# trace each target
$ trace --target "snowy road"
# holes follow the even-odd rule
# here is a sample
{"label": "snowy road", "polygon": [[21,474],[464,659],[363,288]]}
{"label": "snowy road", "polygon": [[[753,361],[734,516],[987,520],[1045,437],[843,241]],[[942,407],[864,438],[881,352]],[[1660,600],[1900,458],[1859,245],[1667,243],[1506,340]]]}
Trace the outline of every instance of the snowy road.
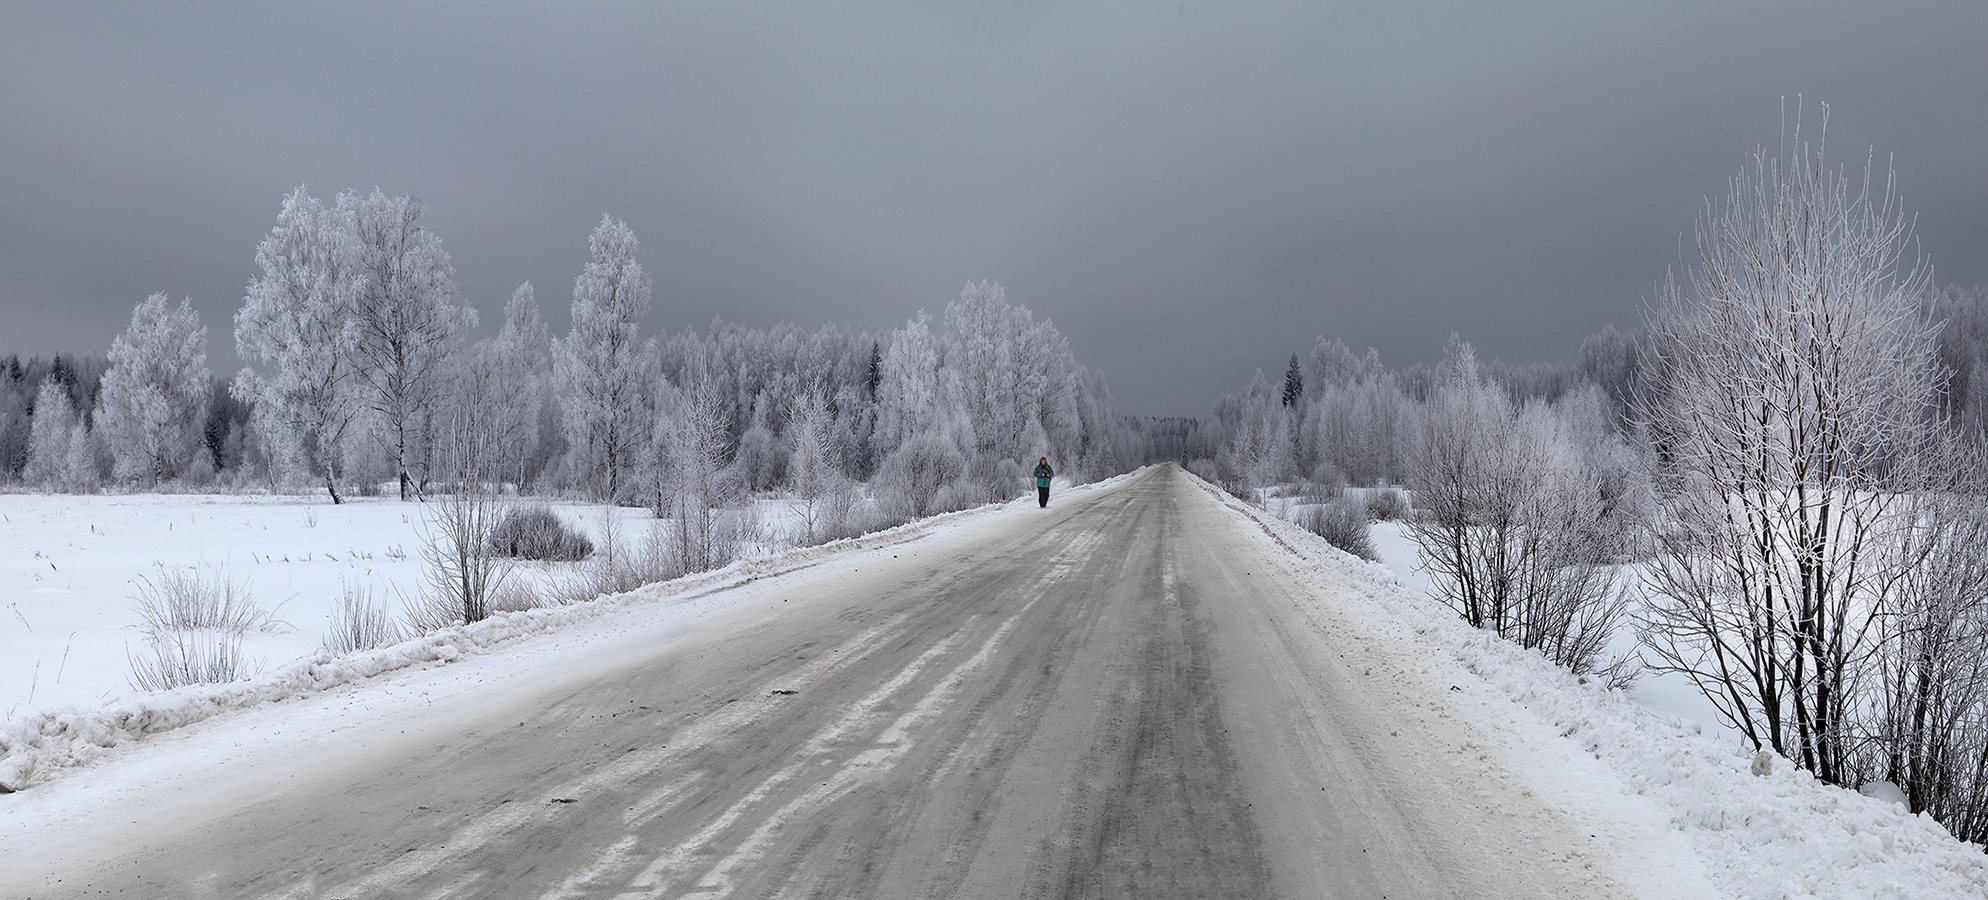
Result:
{"label": "snowy road", "polygon": [[1614,897],[1600,853],[1477,745],[1483,740],[1453,714],[1443,687],[1391,676],[1409,664],[1398,650],[1346,640],[1289,564],[1272,536],[1166,466],[1042,510],[1007,508],[993,524],[884,552],[860,566],[801,571],[753,587],[792,602],[736,610],[588,678],[517,693],[415,738],[371,743],[234,803],[173,822],[101,822],[90,857],[0,887],[5,896],[396,897]]}

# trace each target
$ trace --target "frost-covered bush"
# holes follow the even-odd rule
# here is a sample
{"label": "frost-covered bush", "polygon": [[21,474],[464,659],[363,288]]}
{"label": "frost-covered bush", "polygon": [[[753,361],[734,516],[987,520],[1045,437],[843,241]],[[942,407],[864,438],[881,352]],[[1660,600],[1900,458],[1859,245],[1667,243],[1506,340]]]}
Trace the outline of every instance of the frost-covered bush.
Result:
{"label": "frost-covered bush", "polygon": [[1298,492],[1302,503],[1321,504],[1333,502],[1344,497],[1348,485],[1344,476],[1328,462],[1321,462],[1309,477],[1304,480]]}
{"label": "frost-covered bush", "polygon": [[192,684],[230,682],[243,674],[242,641],[247,632],[280,633],[289,627],[255,602],[246,584],[238,584],[217,571],[208,576],[195,569],[174,569],[158,562],[154,577],[141,577],[134,591],[134,610],[140,615],[148,655],[130,657],[131,683],[138,690],[159,691]]}
{"label": "frost-covered bush", "polygon": [[401,640],[401,631],[369,586],[349,582],[344,585],[339,605],[332,610],[330,627],[324,642],[325,648],[333,654],[342,655],[391,645]]}
{"label": "frost-covered bush", "polygon": [[510,509],[492,531],[489,540],[490,550],[505,556],[534,560],[574,561],[583,559],[595,552],[593,542],[585,536],[567,527],[547,504],[533,504]]}
{"label": "frost-covered bush", "polygon": [[954,442],[938,435],[920,434],[889,455],[880,469],[875,484],[876,498],[888,516],[898,521],[906,521],[960,508],[972,491],[956,486],[941,496],[943,490],[961,481],[967,475],[967,462]]}
{"label": "frost-covered bush", "polygon": [[218,571],[207,576],[197,569],[172,568],[156,562],[154,577],[140,577],[134,591],[134,608],[139,614],[148,635],[168,631],[211,630],[242,634],[252,631],[279,633],[288,627],[272,614],[256,604],[245,583],[238,584]]}
{"label": "frost-covered bush", "polygon": [[530,585],[518,580],[510,580],[501,585],[492,595],[489,601],[489,608],[492,613],[511,613],[534,609],[547,605]]}
{"label": "frost-covered bush", "polygon": [[1246,500],[1250,499],[1239,474],[1226,464],[1226,460],[1208,457],[1197,457],[1186,461],[1185,468],[1191,473],[1205,481],[1221,488],[1232,496]]}
{"label": "frost-covered bush", "polygon": [[1365,502],[1366,512],[1369,518],[1375,521],[1403,521],[1408,519],[1412,513],[1411,505],[1405,492],[1398,488],[1378,488],[1366,493]]}
{"label": "frost-covered bush", "polygon": [[1378,556],[1372,544],[1369,532],[1370,521],[1365,504],[1349,500],[1341,500],[1326,504],[1302,507],[1296,517],[1296,523],[1307,530],[1322,537],[1333,546],[1367,560],[1377,560]]}
{"label": "frost-covered bush", "polygon": [[[556,601],[567,603],[587,601],[600,596],[623,593],[686,574],[681,546],[675,532],[682,524],[660,520],[652,520],[640,544],[629,544],[621,539],[614,514],[610,511],[602,520],[599,550],[579,572],[555,590]],[[729,563],[737,547],[732,543],[733,554],[723,557]]]}

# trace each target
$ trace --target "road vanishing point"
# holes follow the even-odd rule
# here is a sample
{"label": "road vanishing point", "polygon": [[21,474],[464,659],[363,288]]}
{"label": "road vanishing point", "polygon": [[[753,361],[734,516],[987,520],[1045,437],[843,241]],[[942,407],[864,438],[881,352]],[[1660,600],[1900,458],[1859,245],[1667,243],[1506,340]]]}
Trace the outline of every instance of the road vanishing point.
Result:
{"label": "road vanishing point", "polygon": [[1365,640],[1326,588],[1306,581],[1279,540],[1174,466],[1160,466],[1096,490],[999,508],[985,527],[936,530],[848,566],[802,566],[751,585],[785,602],[738,605],[587,675],[455,705],[449,727],[368,742],[310,770],[246,775],[248,787],[171,821],[105,821],[87,847],[66,849],[0,887],[6,897],[275,898],[1108,898],[1561,898],[1625,896],[1582,835],[1482,751],[1440,687],[1401,677],[1404,650]]}

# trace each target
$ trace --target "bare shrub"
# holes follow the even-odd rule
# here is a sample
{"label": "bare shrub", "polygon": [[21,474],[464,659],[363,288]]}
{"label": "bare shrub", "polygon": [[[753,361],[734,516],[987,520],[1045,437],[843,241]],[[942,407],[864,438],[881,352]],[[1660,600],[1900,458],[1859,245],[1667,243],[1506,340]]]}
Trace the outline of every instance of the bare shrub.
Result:
{"label": "bare shrub", "polygon": [[547,604],[538,592],[520,580],[510,579],[493,592],[489,602],[490,612],[495,613],[513,613],[538,608]]}
{"label": "bare shrub", "polygon": [[1325,504],[1301,507],[1296,519],[1297,524],[1324,539],[1333,546],[1366,560],[1378,560],[1378,556],[1372,544],[1369,531],[1370,523],[1365,505],[1347,499]]}
{"label": "bare shrub", "polygon": [[223,683],[235,680],[242,672],[241,635],[205,629],[166,632],[147,637],[148,658],[130,657],[132,687],[144,691],[162,691],[193,684]]}
{"label": "bare shrub", "polygon": [[1379,487],[1365,493],[1364,503],[1367,514],[1373,521],[1407,521],[1411,516],[1413,511],[1407,493],[1398,488]]}
{"label": "bare shrub", "polygon": [[579,561],[594,553],[594,543],[584,535],[569,528],[548,505],[540,503],[516,507],[506,512],[491,532],[488,543],[492,551],[507,557],[544,561]]}
{"label": "bare shrub", "polygon": [[341,655],[388,646],[401,640],[401,631],[369,585],[348,581],[343,586],[339,605],[332,610],[330,628],[324,640],[324,647],[334,654]]}
{"label": "bare shrub", "polygon": [[407,611],[409,625],[422,631],[479,621],[489,616],[489,598],[510,574],[511,559],[489,551],[490,538],[507,507],[492,479],[496,473],[496,449],[484,425],[472,420],[459,420],[449,431],[444,449],[444,470],[453,476],[453,491],[429,503],[423,525],[423,555],[429,591]]}
{"label": "bare shrub", "polygon": [[678,525],[661,520],[652,520],[639,545],[630,545],[622,540],[614,509],[610,507],[604,511],[597,552],[576,575],[562,584],[555,593],[558,600],[567,603],[591,600],[599,596],[623,593],[680,576],[685,572],[674,530]]}

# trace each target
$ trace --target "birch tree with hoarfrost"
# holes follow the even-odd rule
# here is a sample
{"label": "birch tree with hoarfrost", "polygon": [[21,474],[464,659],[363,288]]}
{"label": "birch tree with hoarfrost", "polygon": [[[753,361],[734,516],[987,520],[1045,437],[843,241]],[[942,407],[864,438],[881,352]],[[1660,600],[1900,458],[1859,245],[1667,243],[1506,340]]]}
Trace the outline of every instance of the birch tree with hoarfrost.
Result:
{"label": "birch tree with hoarfrost", "polygon": [[347,267],[349,235],[335,210],[327,209],[301,185],[284,198],[275,228],[259,243],[256,253],[257,274],[235,319],[238,356],[252,364],[237,375],[231,388],[238,397],[256,404],[260,420],[276,424],[308,439],[332,502],[343,503],[337,486],[342,445],[363,401],[357,369],[348,354],[359,338],[353,311],[355,282]]}
{"label": "birch tree with hoarfrost", "polygon": [[376,187],[370,195],[340,194],[336,211],[343,227],[350,229],[352,312],[357,341],[351,348],[357,376],[373,418],[370,438],[394,468],[402,501],[412,499],[426,481],[434,414],[446,394],[442,382],[463,333],[476,324],[476,313],[459,298],[450,260],[438,236],[421,225],[422,205],[412,198],[389,196]]}
{"label": "birch tree with hoarfrost", "polygon": [[652,281],[636,259],[638,240],[626,224],[605,216],[589,238],[590,259],[574,286],[571,332],[553,345],[554,375],[560,390],[569,444],[569,465],[577,484],[609,502],[619,499],[631,473],[637,452],[648,443],[649,434],[642,421],[642,400],[648,382],[646,360],[653,356],[638,341],[638,326],[648,309]]}
{"label": "birch tree with hoarfrost", "polygon": [[1641,397],[1638,414],[1650,424],[1661,458],[1655,536],[1658,552],[1648,570],[1650,640],[1661,667],[1690,677],[1728,720],[1758,748],[1770,748],[1827,781],[1842,783],[1856,737],[1853,723],[1862,674],[1879,645],[1879,623],[1901,582],[1885,563],[1919,513],[1906,473],[1922,469],[1937,435],[1933,327],[1919,310],[1929,271],[1917,263],[1890,172],[1867,163],[1859,180],[1827,165],[1824,153],[1827,108],[1813,148],[1804,141],[1799,117],[1777,153],[1759,149],[1720,201],[1708,201],[1694,229],[1699,257],[1683,286],[1667,281],[1651,324],[1654,361],[1667,375],[1662,395]]}
{"label": "birch tree with hoarfrost", "polygon": [[457,419],[479,422],[494,439],[495,468],[501,477],[523,487],[539,447],[539,424],[547,399],[549,331],[540,315],[532,284],[528,281],[519,286],[505,306],[503,326],[494,338],[477,343],[470,351],[457,386]]}
{"label": "birch tree with hoarfrost", "polygon": [[28,452],[22,478],[25,483],[45,491],[74,491],[80,489],[79,471],[83,464],[74,450],[78,444],[87,445],[86,425],[79,420],[67,390],[59,380],[52,376],[44,380],[38,391],[31,419]]}
{"label": "birch tree with hoarfrost", "polygon": [[811,546],[838,536],[849,504],[849,489],[842,471],[832,431],[834,420],[821,384],[813,384],[802,393],[789,420],[785,435],[791,444],[786,473],[794,511],[801,520],[803,546]]}
{"label": "birch tree with hoarfrost", "polygon": [[170,308],[166,293],[154,293],[135,306],[128,330],[114,339],[109,355],[110,365],[101,385],[99,426],[107,436],[115,477],[154,486],[185,474],[203,448],[203,416],[210,397],[211,375],[206,363],[206,331],[187,299]]}

